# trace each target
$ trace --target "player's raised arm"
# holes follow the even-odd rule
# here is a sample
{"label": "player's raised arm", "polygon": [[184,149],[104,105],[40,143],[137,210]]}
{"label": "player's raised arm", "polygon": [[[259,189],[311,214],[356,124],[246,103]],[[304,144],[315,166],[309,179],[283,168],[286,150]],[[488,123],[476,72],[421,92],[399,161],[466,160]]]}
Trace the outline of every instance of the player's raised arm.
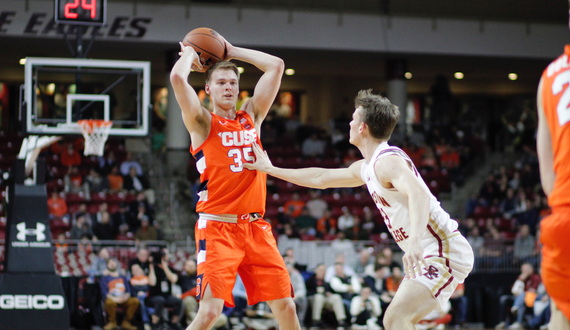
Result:
{"label": "player's raised arm", "polygon": [[295,169],[290,169],[280,168],[273,166],[266,153],[257,144],[253,144],[253,148],[256,158],[255,163],[245,163],[244,167],[251,170],[257,170],[286,181],[302,186],[319,189],[339,187],[356,187],[364,184],[360,176],[360,169],[364,160],[359,160],[347,168],[330,169],[313,167],[309,168]]}
{"label": "player's raised arm", "polygon": [[242,109],[248,112],[254,120],[257,126],[261,123],[266,116],[270,108],[274,101],[279,90],[284,69],[284,64],[283,60],[277,57],[260,51],[239,47],[232,46],[229,42],[226,41],[226,47],[227,53],[226,60],[235,59],[255,65],[259,69],[264,72],[255,87],[252,98],[244,105]]}
{"label": "player's raised arm", "polygon": [[194,143],[196,133],[207,137],[209,126],[209,112],[203,108],[195,91],[188,82],[188,78],[192,67],[199,70],[203,68],[198,55],[192,47],[184,45],[180,43],[181,50],[179,59],[174,65],[170,75],[170,80],[174,90],[176,98],[182,112],[182,117],[185,124],[192,137]]}

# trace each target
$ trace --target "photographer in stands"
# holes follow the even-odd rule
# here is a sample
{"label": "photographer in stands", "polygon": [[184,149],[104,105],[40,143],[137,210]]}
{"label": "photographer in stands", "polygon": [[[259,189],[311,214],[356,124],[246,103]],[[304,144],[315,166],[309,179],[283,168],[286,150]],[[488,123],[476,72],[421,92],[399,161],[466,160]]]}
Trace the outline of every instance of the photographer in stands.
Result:
{"label": "photographer in stands", "polygon": [[163,313],[165,306],[172,309],[170,320],[170,326],[176,329],[181,327],[179,323],[181,318],[182,306],[182,301],[174,296],[172,293],[171,285],[177,283],[178,279],[178,275],[169,268],[169,253],[168,249],[164,248],[161,251],[153,253],[150,258],[150,269],[148,277],[150,287],[146,306],[155,308],[151,316],[151,323],[153,327],[167,321],[163,319]]}

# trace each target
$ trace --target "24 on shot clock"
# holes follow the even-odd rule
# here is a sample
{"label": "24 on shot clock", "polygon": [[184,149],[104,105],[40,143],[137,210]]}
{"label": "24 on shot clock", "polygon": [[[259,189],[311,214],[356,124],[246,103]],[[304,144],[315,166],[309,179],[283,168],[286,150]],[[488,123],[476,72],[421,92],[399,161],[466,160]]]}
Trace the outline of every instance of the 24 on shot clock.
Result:
{"label": "24 on shot clock", "polygon": [[105,25],[106,21],[107,0],[55,0],[55,19],[56,23],[63,24],[90,25],[100,26]]}

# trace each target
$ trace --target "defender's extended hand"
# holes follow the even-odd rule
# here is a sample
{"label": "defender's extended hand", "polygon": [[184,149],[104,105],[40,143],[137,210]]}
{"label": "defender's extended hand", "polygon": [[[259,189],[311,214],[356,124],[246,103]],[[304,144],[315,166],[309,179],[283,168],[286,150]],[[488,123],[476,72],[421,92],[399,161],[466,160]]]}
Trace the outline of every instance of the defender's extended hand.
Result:
{"label": "defender's extended hand", "polygon": [[252,145],[255,156],[256,161],[253,163],[244,163],[244,168],[251,170],[256,170],[262,172],[267,172],[273,166],[268,156],[266,151],[262,150],[260,146],[256,142]]}

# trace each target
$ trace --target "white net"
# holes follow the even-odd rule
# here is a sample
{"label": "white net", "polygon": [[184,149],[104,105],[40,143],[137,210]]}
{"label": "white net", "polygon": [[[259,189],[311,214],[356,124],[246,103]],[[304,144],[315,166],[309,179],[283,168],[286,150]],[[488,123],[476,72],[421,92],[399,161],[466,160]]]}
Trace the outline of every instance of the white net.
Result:
{"label": "white net", "polygon": [[109,132],[112,126],[112,121],[96,120],[81,120],[77,122],[81,128],[82,133],[85,140],[84,155],[93,155],[102,156],[104,153],[104,146],[109,134]]}

